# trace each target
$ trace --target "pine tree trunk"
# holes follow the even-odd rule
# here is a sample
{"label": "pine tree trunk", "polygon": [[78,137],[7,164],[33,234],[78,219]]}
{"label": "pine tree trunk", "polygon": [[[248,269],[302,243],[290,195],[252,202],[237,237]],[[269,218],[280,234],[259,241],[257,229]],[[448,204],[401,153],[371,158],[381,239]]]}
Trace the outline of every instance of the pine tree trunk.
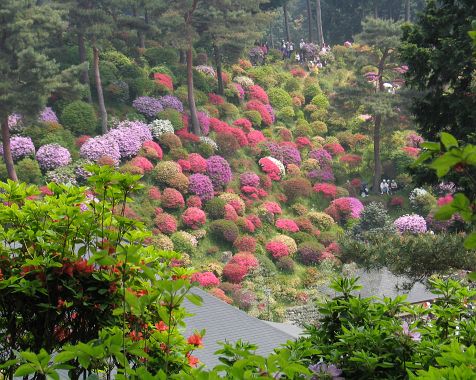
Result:
{"label": "pine tree trunk", "polygon": [[102,133],[104,134],[108,132],[107,119],[107,111],[105,105],[102,86],[99,67],[99,52],[96,46],[93,46],[93,52],[94,60],[93,58],[94,66],[95,82],[96,86],[99,106],[101,118],[101,125]]}
{"label": "pine tree trunk", "polygon": [[373,135],[374,145],[373,155],[374,161],[374,169],[373,190],[374,193],[378,193],[380,186],[382,171],[380,155],[380,146],[381,124],[382,120],[381,115],[375,116],[374,131],[374,137]]}
{"label": "pine tree trunk", "polygon": [[216,45],[214,48],[214,53],[215,61],[217,69],[218,93],[220,95],[224,95],[224,87],[222,73],[222,63],[221,56],[219,48]]}
{"label": "pine tree trunk", "polygon": [[[78,44],[80,63],[83,64],[88,61],[87,60],[87,55],[86,51],[84,35],[80,34],[78,34]],[[81,73],[81,75],[80,79],[81,83],[87,85],[88,89],[88,101],[91,105],[92,99],[90,87],[89,71],[89,67],[85,67]]]}
{"label": "pine tree trunk", "polygon": [[284,19],[284,24],[285,28],[286,38],[287,41],[291,41],[289,25],[289,20],[287,8],[287,3],[284,3],[283,7]]}
{"label": "pine tree trunk", "polygon": [[322,1],[318,0],[316,2],[316,10],[317,28],[318,42],[321,47],[324,45],[323,27],[322,24],[321,6],[321,2]]}
{"label": "pine tree trunk", "polygon": [[193,73],[193,65],[192,58],[193,60],[192,51],[192,46],[191,43],[187,51],[187,78],[188,96],[188,100],[191,120],[192,130],[195,135],[200,136],[201,132],[197,114],[196,106],[194,96]]}
{"label": "pine tree trunk", "polygon": [[8,115],[2,116],[1,125],[1,129],[3,149],[3,157],[6,165],[8,177],[14,181],[18,181],[17,175],[15,169],[13,159],[11,152],[10,139],[10,132],[8,124]]}
{"label": "pine tree trunk", "polygon": [[179,49],[179,63],[182,64],[186,64],[187,58],[186,60],[186,55],[185,51],[181,49],[180,51]]}
{"label": "pine tree trunk", "polygon": [[310,0],[307,0],[307,7],[308,25],[308,38],[309,42],[312,42],[312,19],[311,4]]}
{"label": "pine tree trunk", "polygon": [[405,21],[410,22],[411,18],[410,0],[405,0]]}

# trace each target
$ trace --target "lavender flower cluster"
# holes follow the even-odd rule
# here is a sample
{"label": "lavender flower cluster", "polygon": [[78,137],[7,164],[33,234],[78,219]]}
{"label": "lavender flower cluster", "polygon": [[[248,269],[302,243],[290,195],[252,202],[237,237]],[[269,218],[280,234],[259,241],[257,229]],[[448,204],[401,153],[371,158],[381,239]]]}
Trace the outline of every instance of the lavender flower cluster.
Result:
{"label": "lavender flower cluster", "polygon": [[401,216],[394,221],[394,225],[398,232],[403,233],[409,233],[418,234],[427,232],[427,227],[426,222],[424,218],[416,214],[408,215],[409,214]]}
{"label": "lavender flower cluster", "polygon": [[153,137],[148,125],[146,123],[139,121],[135,120],[135,121],[126,120],[126,121],[119,122],[118,127],[125,127],[130,128],[131,132],[137,135],[138,139],[140,140],[142,145],[145,141],[150,141],[154,138]]}
{"label": "lavender flower cluster", "polygon": [[205,136],[209,134],[210,126],[209,116],[204,112],[200,111],[199,111],[197,112],[197,116],[202,134],[202,135],[206,135]]}
{"label": "lavender flower cluster", "polygon": [[97,137],[88,139],[81,147],[80,152],[80,156],[85,159],[96,162],[103,157],[108,157],[112,159],[115,165],[119,164],[121,156],[119,146],[116,141],[106,136],[97,136]]}
{"label": "lavender flower cluster", "polygon": [[245,172],[240,175],[240,182],[241,186],[259,187],[260,183],[260,179],[258,175],[256,173],[252,172]]}
{"label": "lavender flower cluster", "polygon": [[309,158],[316,159],[318,162],[320,167],[323,167],[330,166],[332,162],[332,158],[331,154],[324,149],[320,148],[322,149],[317,149],[310,152],[309,154]]}
{"label": "lavender flower cluster", "polygon": [[213,184],[211,180],[208,176],[202,174],[196,173],[198,174],[192,174],[189,178],[189,191],[193,194],[197,195],[202,201],[208,201],[214,197],[214,191]]}
{"label": "lavender flower cluster", "polygon": [[51,107],[45,107],[41,113],[40,114],[38,119],[40,122],[47,123],[58,123],[58,118],[56,114]]}
{"label": "lavender flower cluster", "polygon": [[286,165],[293,164],[300,166],[302,161],[301,159],[301,155],[298,149],[291,146],[285,145],[280,147],[281,149],[282,162]]}
{"label": "lavender flower cluster", "polygon": [[15,114],[10,114],[8,117],[8,126],[10,130],[14,130],[19,129],[21,128],[22,116],[19,114],[13,113]]}
{"label": "lavender flower cluster", "polygon": [[183,104],[178,98],[172,95],[165,95],[159,99],[161,104],[164,109],[169,108],[174,109],[180,112],[181,113],[183,113],[184,109]]}
{"label": "lavender flower cluster", "polygon": [[232,174],[231,169],[227,161],[221,156],[215,155],[207,159],[207,173],[210,178],[212,182],[214,187],[219,189],[226,185],[230,182],[232,178]]}
{"label": "lavender flower cluster", "polygon": [[37,160],[41,168],[46,171],[55,169],[59,167],[65,166],[71,163],[71,155],[69,151],[65,148],[57,144],[48,144],[39,148],[36,155]]}
{"label": "lavender flower cluster", "polygon": [[317,169],[311,170],[308,174],[308,178],[313,181],[324,182],[333,182],[335,179],[333,172],[331,167],[325,167],[322,169]]}
{"label": "lavender flower cluster", "polygon": [[[30,137],[13,136],[10,141],[10,147],[13,160],[18,160],[25,157],[32,156],[35,154],[35,148],[33,143]],[[0,155],[4,156],[3,155],[3,146],[4,145],[0,144]]]}
{"label": "lavender flower cluster", "polygon": [[121,158],[128,158],[137,155],[143,144],[146,141],[152,140],[152,135],[147,124],[139,121],[126,121],[119,123],[117,128],[113,129],[104,136],[116,142],[119,148]]}
{"label": "lavender flower cluster", "polygon": [[132,104],[135,109],[149,118],[153,118],[155,115],[163,110],[163,106],[159,99],[154,98],[146,96],[142,96],[135,99]]}

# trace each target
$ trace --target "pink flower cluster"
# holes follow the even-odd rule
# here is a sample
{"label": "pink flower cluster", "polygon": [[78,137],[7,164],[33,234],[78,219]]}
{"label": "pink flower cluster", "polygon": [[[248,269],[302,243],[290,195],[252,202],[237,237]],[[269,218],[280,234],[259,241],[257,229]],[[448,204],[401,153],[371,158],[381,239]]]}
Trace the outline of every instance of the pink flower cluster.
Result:
{"label": "pink flower cluster", "polygon": [[268,96],[266,92],[261,86],[257,85],[253,85],[248,88],[248,95],[250,99],[257,100],[264,104],[269,104],[269,101]]}
{"label": "pink flower cluster", "polygon": [[394,225],[398,232],[403,233],[411,233],[416,234],[423,233],[427,232],[427,227],[426,222],[424,218],[415,214],[410,215],[405,215],[396,219],[394,222]]}
{"label": "pink flower cluster", "polygon": [[164,234],[171,234],[177,231],[177,222],[174,216],[171,215],[167,213],[161,212],[157,214],[155,219],[155,223],[159,231]]}
{"label": "pink flower cluster", "polygon": [[250,132],[252,129],[252,124],[248,119],[244,118],[242,118],[235,120],[233,123],[233,125],[241,128],[246,132]]}
{"label": "pink flower cluster", "polygon": [[285,243],[277,241],[269,241],[265,246],[266,251],[272,255],[276,259],[281,257],[288,256],[289,254],[289,249]]}
{"label": "pink flower cluster", "polygon": [[325,212],[331,216],[337,221],[345,220],[348,218],[359,218],[361,213],[364,208],[363,204],[357,199],[352,197],[344,197],[333,200]]}
{"label": "pink flower cluster", "polygon": [[172,188],[167,188],[163,191],[161,199],[161,204],[164,208],[171,209],[177,209],[181,208],[185,206],[185,202],[183,197],[181,193],[177,190]]}
{"label": "pink flower cluster", "polygon": [[[30,137],[12,136],[10,142],[10,148],[13,160],[18,160],[30,156],[34,156],[35,152],[35,148],[33,143]],[[0,142],[0,155],[4,156],[3,155],[3,146]]]}
{"label": "pink flower cluster", "polygon": [[191,281],[194,282],[198,282],[200,286],[208,288],[209,287],[215,287],[219,285],[220,283],[219,279],[211,272],[203,272],[199,273],[194,273],[191,277]]}
{"label": "pink flower cluster", "polygon": [[260,113],[262,119],[262,123],[267,126],[270,126],[274,121],[274,116],[272,112],[272,107],[271,109],[264,104],[257,100],[250,100],[246,105],[246,109],[248,110],[252,110],[256,111]]}
{"label": "pink flower cluster", "polygon": [[324,148],[327,151],[333,156],[337,156],[341,154],[345,153],[345,149],[338,143],[331,143],[325,145]]}
{"label": "pink flower cluster", "polygon": [[206,215],[204,211],[199,208],[195,207],[188,207],[182,215],[182,219],[185,225],[190,228],[193,229],[197,229],[203,226],[206,222]]}
{"label": "pink flower cluster", "polygon": [[285,231],[295,233],[295,232],[299,232],[299,228],[297,224],[293,220],[289,219],[278,219],[275,224],[276,227]]}
{"label": "pink flower cluster", "polygon": [[71,155],[69,151],[65,148],[57,144],[47,144],[39,148],[37,152],[36,157],[41,168],[46,171],[55,169],[59,167],[65,166],[71,163]]}
{"label": "pink flower cluster", "polygon": [[131,161],[131,165],[132,165],[139,168],[143,171],[146,172],[151,172],[154,167],[152,163],[146,158],[145,157],[137,156],[138,157],[134,157]]}
{"label": "pink flower cluster", "polygon": [[263,207],[264,207],[266,211],[274,215],[281,214],[282,214],[282,210],[280,205],[278,203],[269,201],[263,203]]}
{"label": "pink flower cluster", "polygon": [[334,184],[326,183],[316,183],[313,188],[314,192],[321,193],[324,197],[329,198],[335,198],[337,193],[337,188]]}
{"label": "pink flower cluster", "polygon": [[259,159],[259,164],[264,172],[273,180],[278,182],[281,178],[281,171],[278,165],[267,157],[266,157]]}
{"label": "pink flower cluster", "polygon": [[440,207],[447,204],[451,203],[453,200],[453,196],[450,194],[448,194],[443,197],[440,197],[437,201],[437,205]]}
{"label": "pink flower cluster", "polygon": [[209,93],[208,95],[209,101],[211,104],[216,105],[221,105],[225,103],[225,100],[219,95],[213,93]]}
{"label": "pink flower cluster", "polygon": [[153,141],[145,141],[142,146],[144,150],[144,152],[148,157],[153,158],[160,160],[163,158],[163,152],[160,146],[160,145]]}
{"label": "pink flower cluster", "polygon": [[247,135],[247,140],[248,138],[249,145],[254,146],[258,145],[261,142],[266,141],[266,138],[262,132],[257,130],[251,130]]}

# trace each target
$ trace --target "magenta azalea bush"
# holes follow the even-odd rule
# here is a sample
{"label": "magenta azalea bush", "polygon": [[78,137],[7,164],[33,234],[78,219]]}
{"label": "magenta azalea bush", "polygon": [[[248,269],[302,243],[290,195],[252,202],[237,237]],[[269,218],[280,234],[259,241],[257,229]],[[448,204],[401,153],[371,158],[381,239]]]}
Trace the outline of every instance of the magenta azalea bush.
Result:
{"label": "magenta azalea bush", "polygon": [[206,201],[212,199],[214,196],[214,191],[213,184],[211,180],[208,176],[198,173],[192,174],[189,178],[189,191],[193,194],[197,195],[202,201]]}
{"label": "magenta azalea bush", "polygon": [[427,232],[427,225],[425,220],[423,217],[416,214],[409,215],[404,215],[398,218],[394,221],[394,225],[398,232],[403,233],[409,233],[418,234]]}
{"label": "magenta azalea bush", "polygon": [[93,162],[98,162],[101,158],[105,157],[109,157],[113,161],[115,165],[119,164],[121,157],[119,146],[116,141],[107,136],[99,136],[97,137],[88,139],[80,148],[80,155],[81,157]]}
{"label": "magenta azalea bush", "polygon": [[197,115],[201,131],[204,136],[208,135],[210,130],[210,119],[208,115],[205,112],[199,111],[198,110]]}
{"label": "magenta azalea bush", "polygon": [[220,283],[219,279],[211,272],[203,272],[201,273],[194,273],[191,278],[192,283],[193,282],[198,282],[200,286],[205,287],[215,287],[219,285]]}
{"label": "magenta azalea bush", "polygon": [[160,100],[155,98],[146,96],[142,96],[134,100],[132,105],[137,111],[141,113],[147,117],[152,119],[155,115],[163,110],[162,104]]}
{"label": "magenta azalea bush", "polygon": [[258,175],[253,172],[245,172],[240,175],[240,182],[241,186],[259,187],[260,183],[260,179]]}
{"label": "magenta azalea bush", "polygon": [[324,149],[318,149],[311,151],[309,154],[309,158],[312,158],[317,160],[320,166],[321,167],[331,165],[332,161],[332,157],[330,153]]}
{"label": "magenta azalea bush", "polygon": [[230,166],[226,160],[220,156],[216,155],[207,159],[207,173],[211,180],[213,184],[214,188],[221,188],[228,184],[232,178],[232,174]]}
{"label": "magenta azalea bush", "polygon": [[[30,137],[13,136],[11,139],[10,147],[13,159],[14,161],[21,159],[25,157],[32,156],[35,154],[35,148],[33,143]],[[3,157],[3,146],[4,145],[0,144],[0,153]]]}
{"label": "magenta azalea bush", "polygon": [[71,155],[69,151],[65,148],[57,144],[48,144],[39,148],[37,152],[36,157],[41,168],[46,171],[55,169],[59,167],[65,166],[71,163]]}

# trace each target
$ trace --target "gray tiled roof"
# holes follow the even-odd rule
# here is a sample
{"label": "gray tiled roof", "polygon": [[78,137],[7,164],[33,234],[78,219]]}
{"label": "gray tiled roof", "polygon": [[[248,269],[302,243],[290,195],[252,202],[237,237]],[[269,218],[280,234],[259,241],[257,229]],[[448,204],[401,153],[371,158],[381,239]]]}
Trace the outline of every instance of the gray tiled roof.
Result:
{"label": "gray tiled roof", "polygon": [[197,306],[188,301],[183,302],[187,311],[195,315],[184,319],[187,325],[185,333],[187,337],[195,330],[199,330],[206,329],[206,334],[203,340],[204,347],[194,352],[193,355],[198,357],[200,361],[210,368],[220,363],[214,352],[221,348],[217,342],[226,340],[229,342],[235,342],[240,339],[258,345],[257,353],[263,355],[268,355],[276,348],[290,340],[295,340],[295,333],[286,332],[256,318],[250,316],[237,308],[226,303],[198,288],[194,288],[191,292],[202,297],[203,301],[202,306]]}

